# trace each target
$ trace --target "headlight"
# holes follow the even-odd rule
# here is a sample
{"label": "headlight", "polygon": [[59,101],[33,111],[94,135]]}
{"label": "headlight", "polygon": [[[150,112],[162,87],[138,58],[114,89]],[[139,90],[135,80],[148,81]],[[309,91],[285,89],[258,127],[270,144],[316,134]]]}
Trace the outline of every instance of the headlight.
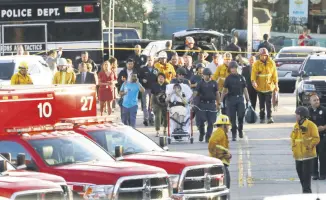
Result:
{"label": "headlight", "polygon": [[311,84],[303,84],[303,91],[315,91],[315,85]]}
{"label": "headlight", "polygon": [[85,199],[89,199],[91,200],[98,199],[96,200],[105,199],[111,199],[113,194],[114,186],[112,185],[88,185],[90,186],[86,186],[84,192],[85,190],[84,197]]}
{"label": "headlight", "polygon": [[178,189],[179,177],[180,177],[179,175],[175,175],[171,174],[172,175],[169,175],[170,186],[172,187],[173,191],[177,190]]}

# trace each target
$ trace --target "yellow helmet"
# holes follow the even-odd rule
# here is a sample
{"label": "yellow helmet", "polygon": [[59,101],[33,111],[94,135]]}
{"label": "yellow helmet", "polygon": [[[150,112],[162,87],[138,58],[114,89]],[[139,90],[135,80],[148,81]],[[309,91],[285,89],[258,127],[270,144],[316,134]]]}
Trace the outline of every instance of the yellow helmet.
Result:
{"label": "yellow helmet", "polygon": [[230,125],[230,121],[228,116],[224,115],[219,115],[216,122],[215,121],[214,125]]}
{"label": "yellow helmet", "polygon": [[19,69],[23,68],[28,69],[28,63],[24,61],[22,61],[19,65]]}
{"label": "yellow helmet", "polygon": [[227,52],[223,55],[223,59],[227,59],[231,60],[232,58],[232,54],[228,52]]}

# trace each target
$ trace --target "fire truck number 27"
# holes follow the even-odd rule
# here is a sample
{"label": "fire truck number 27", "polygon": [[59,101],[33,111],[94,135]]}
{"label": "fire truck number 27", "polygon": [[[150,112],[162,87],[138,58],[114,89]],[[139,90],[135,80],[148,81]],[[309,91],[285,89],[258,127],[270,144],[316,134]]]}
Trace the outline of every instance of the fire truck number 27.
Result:
{"label": "fire truck number 27", "polygon": [[[49,102],[45,102],[43,103],[39,103],[37,107],[39,112],[39,117],[42,118],[47,118],[51,117],[52,113],[52,106]],[[92,108],[94,97],[92,96],[84,96],[81,98],[82,108],[81,106],[81,111],[90,111]]]}

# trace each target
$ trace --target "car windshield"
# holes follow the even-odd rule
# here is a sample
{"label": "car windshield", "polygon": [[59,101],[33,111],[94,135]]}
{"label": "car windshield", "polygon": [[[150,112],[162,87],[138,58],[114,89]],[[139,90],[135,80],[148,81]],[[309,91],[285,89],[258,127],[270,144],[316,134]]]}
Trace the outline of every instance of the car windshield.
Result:
{"label": "car windshield", "polygon": [[300,52],[293,50],[295,51],[281,51],[278,57],[281,58],[289,57],[294,58],[304,58],[308,56],[310,52]]}
{"label": "car windshield", "polygon": [[316,60],[312,59],[309,59],[306,63],[304,70],[307,75],[310,76],[326,76],[326,60],[322,60],[320,59]]}
{"label": "car windshield", "polygon": [[14,74],[15,64],[16,63],[9,62],[7,63],[0,63],[0,80],[10,80],[13,74]]}
{"label": "car windshield", "polygon": [[[127,39],[140,39],[138,34],[136,30],[132,29],[115,29],[114,32],[114,38],[115,42],[122,42]],[[108,40],[108,32],[103,32],[103,39],[106,43]]]}
{"label": "car windshield", "polygon": [[115,146],[123,146],[124,151],[123,155],[148,152],[153,151],[163,151],[163,149],[159,147],[156,143],[140,132],[130,127],[125,127],[118,130],[102,130],[92,131],[88,132],[94,139],[97,142],[104,148],[112,155],[115,155]]}
{"label": "car windshield", "polygon": [[48,165],[53,166],[68,165],[66,164],[81,163],[95,161],[114,161],[114,159],[104,150],[92,141],[84,137],[70,136],[72,137],[60,137],[44,139],[32,139],[28,141],[31,145],[43,159]]}

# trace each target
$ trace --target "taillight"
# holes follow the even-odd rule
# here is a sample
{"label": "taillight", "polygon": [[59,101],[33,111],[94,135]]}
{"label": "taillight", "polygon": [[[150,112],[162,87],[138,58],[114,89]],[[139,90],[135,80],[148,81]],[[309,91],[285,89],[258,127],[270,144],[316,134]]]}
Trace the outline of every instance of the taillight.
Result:
{"label": "taillight", "polygon": [[84,13],[93,13],[94,11],[94,6],[92,5],[84,5]]}

